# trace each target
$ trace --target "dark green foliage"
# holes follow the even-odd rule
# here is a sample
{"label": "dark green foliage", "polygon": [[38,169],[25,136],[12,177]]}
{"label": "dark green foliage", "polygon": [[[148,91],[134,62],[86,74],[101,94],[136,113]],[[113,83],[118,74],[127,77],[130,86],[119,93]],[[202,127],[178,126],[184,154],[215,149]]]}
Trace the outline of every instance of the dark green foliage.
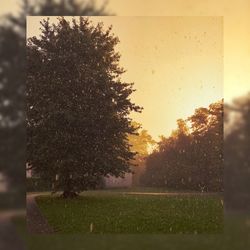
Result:
{"label": "dark green foliage", "polygon": [[24,8],[28,15],[37,16],[87,16],[106,15],[108,14],[106,10],[106,2],[99,7],[96,6],[96,4],[95,0],[79,0],[81,1],[75,0],[39,0],[35,1],[29,0],[23,0],[23,2]]}
{"label": "dark green foliage", "polygon": [[[38,192],[51,191],[52,189],[52,185],[50,181],[45,179],[32,177],[26,179],[26,191],[29,192]],[[103,178],[98,178],[97,182],[96,180],[96,186],[95,184],[94,188],[103,188],[104,186],[104,182]]]}
{"label": "dark green foliage", "polygon": [[11,186],[20,191],[23,191],[21,187],[25,179],[24,165],[25,159],[25,149],[24,145],[25,139],[24,114],[24,104],[23,99],[24,93],[25,71],[25,62],[23,58],[25,57],[25,51],[23,50],[25,47],[25,32],[24,27],[13,22],[12,18],[8,18],[4,25],[0,25],[0,104],[0,136],[1,140],[0,149],[0,156],[1,162],[0,167],[0,171],[5,173],[8,176]]}
{"label": "dark green foliage", "polygon": [[142,181],[145,185],[179,189],[180,190],[186,189],[204,191],[223,191],[223,102],[218,102],[210,105],[208,109],[204,108],[200,108],[195,111],[195,114],[188,118],[188,120],[191,124],[191,128],[189,129],[184,120],[178,120],[178,129],[168,138],[163,137],[159,144],[159,149],[154,152],[147,158],[145,174],[142,177]]}
{"label": "dark green foliage", "polygon": [[223,229],[223,207],[221,203],[220,197],[198,197],[194,196],[186,197],[171,197],[143,195],[123,195],[113,192],[85,192],[84,195],[73,201],[64,200],[58,197],[41,196],[36,199],[41,210],[55,230],[60,233],[98,233],[136,233],[189,233],[193,234],[202,233],[221,233]]}
{"label": "dark green foliage", "polygon": [[249,193],[250,187],[250,118],[250,92],[247,95],[237,98],[229,105],[226,105],[225,120],[225,142],[224,146],[225,162],[225,196],[226,206],[229,208],[244,210],[249,211],[250,207],[250,197]]}
{"label": "dark green foliage", "polygon": [[41,179],[42,178],[37,178],[31,177],[33,178],[27,178],[26,181],[26,191],[29,192],[36,192],[51,191],[52,187],[51,183],[47,180]]}
{"label": "dark green foliage", "polygon": [[0,117],[0,136],[1,140],[0,149],[0,158],[1,160],[0,171],[5,173],[10,181],[11,187],[20,191],[24,191],[25,185],[25,149],[26,145],[25,130],[25,105],[24,105],[26,73],[26,16],[40,16],[67,15],[71,16],[78,15],[106,15],[105,4],[98,8],[94,1],[82,0],[40,0],[36,1],[30,0],[23,0],[21,1],[16,1],[18,5],[21,3],[19,13],[15,15],[9,14],[2,17],[0,28]]}
{"label": "dark green foliage", "polygon": [[49,179],[53,184],[55,190],[64,190],[64,193],[75,193],[95,186],[99,177],[108,175],[121,176],[130,171],[130,161],[134,155],[130,150],[127,135],[133,134],[135,130],[128,115],[133,111],[140,112],[141,108],[132,103],[129,98],[133,91],[132,84],[121,82],[120,75],[125,71],[119,65],[120,55],[114,49],[119,40],[111,32],[111,28],[104,30],[101,23],[94,27],[87,18],[80,17],[79,20],[73,19],[70,23],[63,18],[58,18],[58,24],[51,25],[48,20],[42,20],[42,34],[40,38],[36,37],[30,38],[27,45],[28,74],[27,83],[27,160],[33,168],[42,178]]}

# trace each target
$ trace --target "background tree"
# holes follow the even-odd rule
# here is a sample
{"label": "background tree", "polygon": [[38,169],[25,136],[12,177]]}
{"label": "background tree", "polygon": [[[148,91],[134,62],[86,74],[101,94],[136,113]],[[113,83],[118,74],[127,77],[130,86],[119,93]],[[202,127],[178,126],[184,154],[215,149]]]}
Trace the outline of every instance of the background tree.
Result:
{"label": "background tree", "polygon": [[225,163],[225,200],[226,208],[231,209],[236,209],[245,210],[249,211],[250,205],[250,198],[249,194],[250,186],[250,157],[249,152],[250,146],[250,92],[244,96],[234,99],[231,104],[227,104],[225,110],[226,110],[225,131],[225,141],[224,145]]}
{"label": "background tree", "polygon": [[56,177],[54,190],[63,190],[64,197],[73,196],[78,192],[96,185],[100,177],[110,175],[119,177],[130,171],[130,162],[136,154],[130,151],[127,134],[133,134],[135,130],[131,123],[131,119],[128,117],[131,111],[140,112],[141,108],[132,103],[129,98],[134,90],[131,83],[121,82],[120,76],[125,70],[119,66],[120,54],[113,49],[120,40],[111,33],[111,27],[106,30],[103,29],[103,24],[99,23],[95,26],[90,23],[89,19],[80,17],[78,22],[74,17],[70,23],[63,18],[58,18],[58,24],[51,25],[48,20],[42,20],[42,34],[39,38],[35,37],[28,39],[27,50],[28,67],[27,94],[27,121],[28,127],[27,132],[28,142],[27,151],[28,161],[42,178],[48,178],[52,180]]}
{"label": "background tree", "polygon": [[142,129],[141,124],[136,122],[132,122],[132,127],[133,125],[136,130],[136,134],[132,134],[128,135],[129,144],[131,145],[131,151],[137,154],[136,155],[135,158],[131,161],[132,165],[131,167],[133,171],[132,182],[133,186],[137,186],[141,185],[140,180],[140,178],[143,173],[145,169],[145,160],[154,147],[156,143],[146,129]]}
{"label": "background tree", "polygon": [[200,181],[199,185],[201,189],[206,191],[211,190],[216,190],[223,191],[223,178],[224,174],[223,159],[223,102],[219,101],[210,105],[208,109],[200,109],[196,110],[195,114],[189,118],[191,124],[193,138],[192,149],[192,158],[196,160],[194,165],[197,167],[196,173]]}
{"label": "background tree", "polygon": [[128,135],[129,142],[131,146],[131,150],[137,153],[136,157],[143,157],[147,156],[149,151],[150,151],[150,147],[153,147],[156,142],[154,141],[152,137],[148,132],[147,130],[143,129],[142,128],[140,123],[132,121],[132,125],[135,129],[136,134],[132,134]]}
{"label": "background tree", "polygon": [[185,121],[181,119],[177,120],[177,130],[173,131],[170,137],[166,137],[162,136],[157,149],[147,158],[146,165],[146,170],[143,179],[144,185],[151,186],[157,186],[178,189],[189,189],[203,191],[223,191],[223,102],[219,101],[210,105],[208,108],[202,108],[196,109],[194,114]]}

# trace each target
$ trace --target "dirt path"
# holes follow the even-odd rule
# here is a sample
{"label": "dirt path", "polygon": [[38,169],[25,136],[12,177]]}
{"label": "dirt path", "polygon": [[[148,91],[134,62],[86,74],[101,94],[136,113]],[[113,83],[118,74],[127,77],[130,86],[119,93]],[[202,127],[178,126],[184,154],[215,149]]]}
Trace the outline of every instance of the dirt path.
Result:
{"label": "dirt path", "polygon": [[35,198],[38,195],[42,195],[40,194],[29,194],[28,196],[27,194],[26,205],[26,219],[28,231],[31,233],[42,233],[47,234],[54,233],[54,232],[53,228],[49,225],[46,219],[42,214],[39,209],[36,203]]}

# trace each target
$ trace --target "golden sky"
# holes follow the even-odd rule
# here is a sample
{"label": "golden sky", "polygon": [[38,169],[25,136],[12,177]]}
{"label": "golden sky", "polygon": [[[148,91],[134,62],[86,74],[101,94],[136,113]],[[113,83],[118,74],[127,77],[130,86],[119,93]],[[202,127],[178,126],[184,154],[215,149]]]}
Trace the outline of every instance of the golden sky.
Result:
{"label": "golden sky", "polygon": [[[122,77],[123,81],[134,82],[134,86],[137,91],[133,93],[132,99],[136,104],[141,105],[144,109],[141,114],[133,113],[132,118],[143,125],[156,140],[159,135],[168,135],[176,126],[176,120],[180,118],[185,118],[193,113],[196,107],[208,106],[209,104],[222,98],[223,74],[223,21],[221,17],[91,17],[92,23],[103,22],[106,27],[113,25],[113,33],[119,37],[120,43],[117,47],[117,51],[121,52],[121,64],[127,71]],[[28,17],[27,28],[27,37],[40,35],[40,20],[44,17]],[[56,17],[51,17],[51,22],[57,22]]]}
{"label": "golden sky", "polygon": [[[250,89],[249,78],[250,80],[250,17],[249,13],[250,7],[250,0],[125,0],[109,0],[108,9],[112,11],[114,10],[116,15],[131,16],[213,16],[219,16],[223,17],[224,27],[224,90],[223,92],[225,101],[230,103],[233,98],[246,94]],[[102,0],[98,0],[98,2],[102,2]]]}
{"label": "golden sky", "polygon": [[[208,1],[194,0],[129,0],[109,0],[107,8],[113,13],[119,16],[203,16],[219,16],[223,17],[224,29],[223,33],[224,41],[224,97],[227,102],[229,102],[235,97],[246,94],[249,90],[250,66],[250,17],[249,13],[250,5],[250,0],[210,0]],[[1,2],[0,14],[9,11],[15,12],[17,9],[17,0],[10,0]],[[98,0],[97,2],[103,2],[102,0]]]}
{"label": "golden sky", "polygon": [[[250,68],[250,17],[249,13],[250,5],[250,0],[210,0],[208,1],[194,0],[113,0],[108,0],[107,9],[113,14],[120,16],[222,16],[224,21],[224,99],[229,102],[235,97],[246,94],[249,90]],[[4,13],[16,13],[20,4],[20,0],[4,0],[0,2],[0,15]],[[96,0],[100,5],[105,1],[103,0]],[[79,0],[79,2],[87,2],[84,0]]]}

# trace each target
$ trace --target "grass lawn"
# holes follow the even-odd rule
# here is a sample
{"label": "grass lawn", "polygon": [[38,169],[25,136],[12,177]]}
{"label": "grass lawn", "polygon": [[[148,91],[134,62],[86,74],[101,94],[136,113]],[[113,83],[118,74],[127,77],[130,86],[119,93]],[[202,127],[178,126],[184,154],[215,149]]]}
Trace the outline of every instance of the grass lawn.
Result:
{"label": "grass lawn", "polygon": [[200,234],[196,235],[192,234],[140,234],[71,234],[53,234],[49,235],[39,234],[31,234],[27,232],[25,218],[21,218],[14,221],[17,231],[28,250],[67,250],[71,249],[76,250],[95,250],[99,249],[104,250],[155,250],[165,250],[167,249],[174,250],[243,250],[250,249],[250,213],[246,214],[225,214],[225,226],[223,234]]}
{"label": "grass lawn", "polygon": [[161,193],[175,193],[182,192],[195,193],[199,193],[199,192],[191,190],[186,190],[188,189],[183,190],[179,190],[167,188],[162,187],[146,187],[138,186],[140,187],[136,187],[122,188],[118,187],[103,189],[92,191],[88,191],[88,193],[91,192],[96,192],[94,193],[101,192],[106,192],[104,193],[113,192],[127,192],[125,193],[132,192],[139,192],[156,193],[154,192]]}
{"label": "grass lawn", "polygon": [[92,191],[83,193],[79,198],[71,200],[64,200],[56,196],[41,196],[36,198],[38,205],[50,224],[57,232],[64,233],[131,233],[204,233],[219,233],[223,231],[223,207],[220,197],[212,196],[207,196],[173,197],[146,195],[132,195],[115,192],[96,192]]}

